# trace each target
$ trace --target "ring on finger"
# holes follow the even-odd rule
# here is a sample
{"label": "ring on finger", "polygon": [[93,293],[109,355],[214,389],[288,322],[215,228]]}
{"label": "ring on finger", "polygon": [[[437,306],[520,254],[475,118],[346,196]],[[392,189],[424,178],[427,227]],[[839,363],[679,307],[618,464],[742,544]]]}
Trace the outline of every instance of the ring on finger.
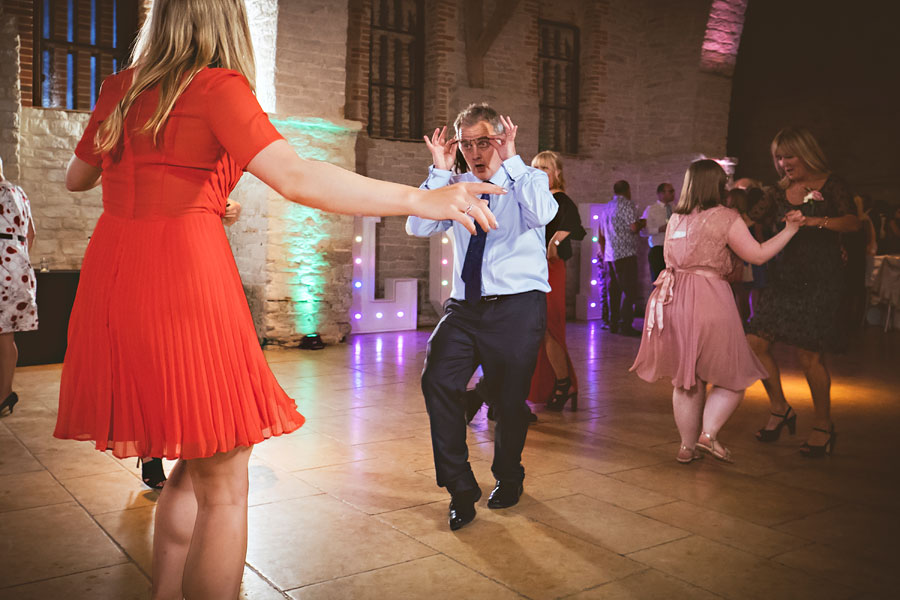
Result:
{"label": "ring on finger", "polygon": [[469,204],[464,212],[465,215],[469,215],[472,209],[473,209],[473,205],[471,204]]}

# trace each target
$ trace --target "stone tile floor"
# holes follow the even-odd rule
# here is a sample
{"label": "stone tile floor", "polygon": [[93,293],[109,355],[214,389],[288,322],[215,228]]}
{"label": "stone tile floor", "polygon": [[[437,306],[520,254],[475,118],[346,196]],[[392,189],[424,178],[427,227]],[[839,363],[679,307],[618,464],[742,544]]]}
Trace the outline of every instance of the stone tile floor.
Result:
{"label": "stone tile floor", "polygon": [[[708,459],[684,467],[673,460],[678,444],[667,383],[646,384],[628,371],[639,341],[605,333],[593,324],[571,323],[568,330],[571,353],[581,382],[580,411],[556,414],[534,407],[541,420],[530,429],[524,459],[527,475],[523,499],[515,508],[491,512],[484,503],[491,486],[492,425],[481,411],[469,431],[472,465],[485,493],[475,522],[454,534],[446,525],[447,496],[435,486],[428,425],[418,381],[429,331],[361,335],[321,351],[271,350],[266,354],[281,383],[296,399],[309,423],[296,433],[260,444],[251,459],[250,538],[242,595],[246,600],[361,598],[455,598],[702,599],[709,598],[826,599],[899,597],[900,450],[900,333],[867,329],[849,354],[832,358],[834,415],[840,437],[835,456],[812,462],[796,452],[810,427],[812,407],[802,375],[785,353],[785,388],[799,416],[799,433],[767,446],[752,438],[768,412],[761,384],[756,384],[720,437],[734,451],[736,464],[727,465]],[[133,460],[120,461],[85,444],[53,439],[60,365],[19,368],[15,386],[22,398],[13,415],[0,419],[0,599],[141,599],[149,596],[150,546],[156,494],[143,487]]]}

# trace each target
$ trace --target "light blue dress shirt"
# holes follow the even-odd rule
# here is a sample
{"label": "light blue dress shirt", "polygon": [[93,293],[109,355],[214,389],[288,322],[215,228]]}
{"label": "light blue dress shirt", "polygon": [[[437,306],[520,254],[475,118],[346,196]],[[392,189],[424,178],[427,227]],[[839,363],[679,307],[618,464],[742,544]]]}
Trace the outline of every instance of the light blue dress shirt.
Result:
{"label": "light blue dress shirt", "polygon": [[[489,181],[508,190],[506,195],[490,195],[490,207],[500,227],[487,232],[482,269],[482,295],[504,295],[521,293],[535,290],[549,292],[544,226],[552,220],[559,207],[549,190],[548,176],[543,171],[527,166],[517,154],[506,160]],[[460,224],[453,220],[437,221],[411,216],[407,219],[406,230],[410,235],[426,237],[449,230],[454,247],[453,283],[450,297],[460,300],[465,298],[465,285],[460,276],[471,234]],[[429,175],[420,189],[433,189],[459,182],[479,182],[480,180],[469,172],[457,175],[448,170],[436,169],[431,165]]]}

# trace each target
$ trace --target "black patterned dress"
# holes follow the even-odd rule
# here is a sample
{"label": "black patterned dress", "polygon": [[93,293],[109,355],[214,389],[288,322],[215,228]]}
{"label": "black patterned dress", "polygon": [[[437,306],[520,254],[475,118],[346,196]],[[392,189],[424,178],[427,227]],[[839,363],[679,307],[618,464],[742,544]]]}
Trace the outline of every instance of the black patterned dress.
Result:
{"label": "black patterned dress", "polygon": [[[763,289],[749,326],[749,332],[765,339],[779,342],[816,352],[830,352],[843,351],[847,344],[847,328],[839,322],[841,302],[845,284],[845,265],[842,256],[840,234],[824,228],[802,227],[781,253],[769,265],[770,285]],[[783,227],[782,219],[787,211],[798,209],[806,216],[837,218],[849,214],[856,214],[852,191],[844,182],[832,174],[819,191],[825,199],[796,206],[789,203],[784,190],[778,188],[775,194],[775,207],[777,222]]]}

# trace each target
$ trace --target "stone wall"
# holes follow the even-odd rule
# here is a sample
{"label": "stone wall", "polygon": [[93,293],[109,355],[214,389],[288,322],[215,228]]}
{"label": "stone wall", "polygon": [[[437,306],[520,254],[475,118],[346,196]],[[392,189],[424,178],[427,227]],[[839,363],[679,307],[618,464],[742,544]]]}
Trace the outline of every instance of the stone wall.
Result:
{"label": "stone wall", "polygon": [[21,165],[18,183],[29,197],[36,226],[36,238],[30,256],[35,266],[45,258],[51,269],[79,269],[89,238],[102,211],[102,199],[99,187],[87,192],[72,193],[65,189],[65,168],[90,117],[89,113],[63,110],[26,107],[22,109],[21,139],[19,149]]}

